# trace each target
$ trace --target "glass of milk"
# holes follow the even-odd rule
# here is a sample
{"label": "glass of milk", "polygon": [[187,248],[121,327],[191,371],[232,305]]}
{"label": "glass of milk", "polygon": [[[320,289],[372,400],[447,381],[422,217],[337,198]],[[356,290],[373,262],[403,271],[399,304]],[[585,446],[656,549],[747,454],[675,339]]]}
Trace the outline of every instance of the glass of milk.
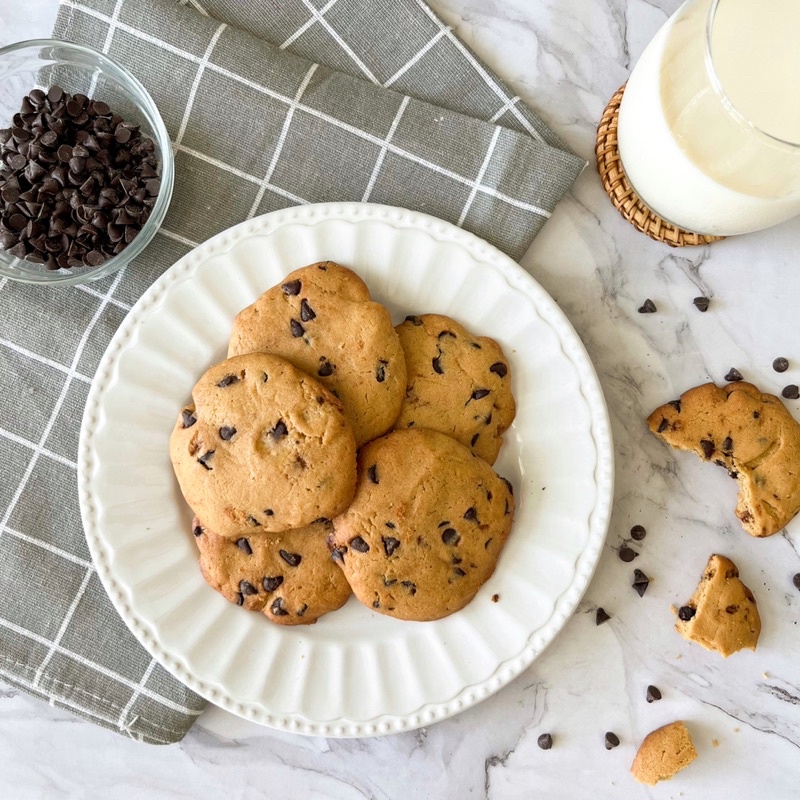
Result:
{"label": "glass of milk", "polygon": [[800,0],[689,0],[668,20],[643,53],[626,86],[618,115],[618,145],[623,168],[636,193],[657,215],[684,229],[707,235],[734,235],[770,227],[800,213]]}

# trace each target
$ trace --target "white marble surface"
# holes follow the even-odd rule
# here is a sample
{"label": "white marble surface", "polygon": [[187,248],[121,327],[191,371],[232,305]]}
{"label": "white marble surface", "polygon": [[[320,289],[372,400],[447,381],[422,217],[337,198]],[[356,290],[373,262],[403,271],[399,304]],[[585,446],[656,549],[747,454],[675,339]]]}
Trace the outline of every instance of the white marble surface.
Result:
{"label": "white marble surface", "polygon": [[[800,346],[796,335],[800,272],[794,262],[800,235],[800,219],[772,230],[694,250],[675,251],[646,239],[624,223],[606,200],[594,169],[588,168],[522,262],[563,307],[590,351],[608,399],[616,445],[617,483],[614,514],[603,558],[581,607],[553,645],[521,678],[476,708],[424,730],[387,738],[341,741],[278,734],[211,708],[181,744],[162,748],[138,745],[0,685],[0,797],[5,798],[260,798],[579,798],[773,798],[797,798],[800,779],[800,681],[798,677],[800,596],[790,579],[800,568],[800,520],[784,534],[758,541],[745,535],[734,518],[735,486],[724,474],[687,455],[674,455],[647,433],[642,419],[650,409],[700,381],[721,380],[731,365],[770,392],[800,380]],[[588,160],[592,159],[595,126],[606,103],[677,0],[430,0],[463,39],[481,55]],[[726,660],[683,641],[673,630],[670,607],[689,598],[708,555],[715,550],[732,556],[757,598],[764,623],[758,653],[742,652]],[[649,730],[680,717],[688,722],[700,756],[688,770],[653,789],[638,786],[627,772],[637,744]],[[0,0],[0,43],[49,34],[56,0]],[[641,600],[629,586],[632,567],[618,559],[618,546],[635,522],[649,530],[636,563],[654,580]],[[711,310],[701,315],[690,303],[699,293],[712,297]],[[771,371],[772,359],[783,354],[793,365],[784,376]],[[650,682],[661,688],[664,699],[649,706],[643,697]],[[657,302],[658,314],[640,316],[635,310],[647,296]],[[623,743],[611,752],[603,747],[603,732],[614,730]],[[545,730],[553,733],[554,749],[542,752],[535,741]],[[614,617],[596,628],[593,611],[602,604]],[[800,418],[800,402],[789,407]]]}

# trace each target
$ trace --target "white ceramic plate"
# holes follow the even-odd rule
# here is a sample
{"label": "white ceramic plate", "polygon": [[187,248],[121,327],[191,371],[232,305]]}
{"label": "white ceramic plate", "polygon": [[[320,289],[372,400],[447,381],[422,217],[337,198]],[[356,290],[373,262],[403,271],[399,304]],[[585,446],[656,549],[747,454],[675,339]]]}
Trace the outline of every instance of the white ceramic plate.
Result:
{"label": "white ceramic plate", "polygon": [[[553,300],[522,268],[482,240],[448,223],[411,211],[366,204],[322,204],[285,209],[244,223],[218,235],[185,256],[154,283],[126,317],[103,358],[89,393],[81,432],[78,472],[81,507],[88,544],[99,574],[117,610],[141,643],[174,675],[205,698],[238,715],[277,728],[309,734],[346,737],[390,733],[430,724],[479,702],[518,676],[558,633],[578,603],[592,575],[606,534],[612,498],[613,456],[607,413],[597,377],[579,338]],[[494,575],[465,610],[440,621],[423,623],[404,622],[378,615],[351,598],[344,608],[307,627],[280,627],[228,603],[202,581],[190,527],[190,513],[179,494],[168,456],[168,439],[178,409],[189,400],[193,384],[209,365],[224,357],[234,314],[294,268],[327,258],[354,268],[399,322],[406,314],[432,312],[450,315],[476,333],[498,339],[510,361],[518,410],[495,469],[514,483],[518,504],[514,528]]]}

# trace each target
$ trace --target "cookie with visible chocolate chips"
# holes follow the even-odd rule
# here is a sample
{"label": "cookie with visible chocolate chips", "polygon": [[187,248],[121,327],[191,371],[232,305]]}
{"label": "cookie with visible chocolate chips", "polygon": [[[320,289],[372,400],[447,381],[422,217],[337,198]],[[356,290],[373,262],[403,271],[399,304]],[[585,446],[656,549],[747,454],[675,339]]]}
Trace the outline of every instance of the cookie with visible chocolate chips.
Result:
{"label": "cookie with visible chocolate chips", "polygon": [[334,530],[328,541],[334,560],[340,565],[358,600],[380,613],[407,620],[436,620],[458,611],[469,602],[494,571],[501,550],[511,530],[515,504],[510,484],[467,448],[447,435],[428,429],[398,430],[361,448],[359,455],[359,476],[355,499],[345,513],[333,520]]}
{"label": "cookie with visible chocolate chips", "polygon": [[225,360],[207,370],[192,390],[193,402],[180,412],[170,440],[170,454],[178,483],[188,504],[211,529],[224,537],[237,538],[250,532],[271,532],[303,527],[321,518],[331,518],[345,509],[353,496],[356,478],[356,450],[354,436],[339,401],[318,382],[280,358],[258,352]]}
{"label": "cookie with visible chocolate chips", "polygon": [[738,568],[729,558],[714,554],[709,559],[700,582],[691,600],[679,609],[675,629],[686,639],[697,643],[709,650],[716,651],[726,658],[733,653],[746,648],[755,651],[761,628],[761,622],[755,599],[749,588],[740,580]]}
{"label": "cookie with visible chocolate chips", "polygon": [[740,484],[736,513],[747,533],[759,537],[769,536],[781,530],[800,511],[800,427],[778,397],[763,393],[754,385],[741,381],[720,388],[711,383],[692,388],[676,400],[656,408],[648,418],[649,429],[673,447],[694,452],[702,459],[724,467]]}
{"label": "cookie with visible chocolate chips", "polygon": [[229,356],[258,351],[267,352],[283,357],[300,369],[316,378],[340,399],[359,445],[376,438],[391,429],[399,413],[406,386],[406,367],[400,343],[387,308],[371,300],[367,286],[355,272],[333,262],[319,262],[292,272],[279,284],[266,291],[250,306],[241,311],[235,319],[228,350]]}
{"label": "cookie with visible chocolate chips", "polygon": [[200,554],[200,569],[207,583],[231,602],[250,610],[262,612],[269,620],[282,625],[311,624],[323,615],[344,605],[352,592],[342,573],[331,560],[325,539],[331,528],[330,522],[314,524],[305,528],[275,533],[254,533],[236,540],[221,536],[206,527],[196,517],[191,525]]}
{"label": "cookie with visible chocolate chips", "polygon": [[515,417],[515,403],[511,390],[511,377],[509,365],[499,345],[490,338],[474,336],[461,325],[446,316],[429,314],[409,317],[396,328],[405,354],[407,374],[406,394],[395,429],[412,427],[429,428],[447,434],[471,449],[477,455],[492,465],[502,445],[502,436]]}

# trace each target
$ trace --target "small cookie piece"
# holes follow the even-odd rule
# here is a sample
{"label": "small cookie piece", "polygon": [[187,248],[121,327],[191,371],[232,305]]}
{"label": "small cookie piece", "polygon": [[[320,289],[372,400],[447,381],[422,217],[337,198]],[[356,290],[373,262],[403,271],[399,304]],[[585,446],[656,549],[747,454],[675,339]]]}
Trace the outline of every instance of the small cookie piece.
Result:
{"label": "small cookie piece", "polygon": [[736,513],[746,531],[756,537],[769,536],[781,530],[800,509],[800,426],[777,397],[764,393],[748,382],[735,382],[720,388],[711,383],[688,390],[680,398],[656,409],[648,418],[649,429],[673,447],[694,452],[702,459],[724,467],[739,483],[739,495]]}
{"label": "small cookie piece", "polygon": [[359,479],[355,499],[345,513],[334,520],[334,531],[328,545],[359,600],[380,613],[407,620],[435,620],[456,612],[469,602],[494,571],[501,550],[511,530],[515,503],[509,483],[495,474],[491,467],[455,440],[439,432],[423,429],[411,429],[392,433],[361,448],[359,455]]}
{"label": "small cookie piece", "polygon": [[326,541],[332,525],[328,522],[315,524],[304,528],[277,533],[254,533],[236,540],[221,536],[206,527],[195,517],[192,529],[200,552],[200,568],[207,583],[231,602],[253,611],[260,611],[273,622],[283,625],[312,624],[321,616],[344,605],[352,592],[340,570],[332,563]]}
{"label": "small cookie piece", "polygon": [[683,769],[696,759],[697,753],[688,730],[683,721],[677,721],[654,730],[646,736],[638,750],[631,767],[631,772],[637,781],[652,787],[662,780],[669,780],[679,771]]}
{"label": "small cookie piece", "polygon": [[739,578],[739,572],[735,564],[728,558],[715,554],[710,556],[700,583],[690,601],[679,610],[675,628],[687,640],[696,642],[708,650],[717,651],[725,657],[744,648],[755,650],[761,629],[761,623],[754,596],[750,590]]}
{"label": "small cookie piece", "polygon": [[279,284],[266,291],[250,306],[241,311],[234,321],[228,352],[228,357],[256,351],[267,352],[283,357],[299,369],[316,378],[340,399],[359,445],[378,437],[391,429],[399,413],[406,386],[406,366],[399,340],[393,328],[390,314],[384,306],[371,300],[367,286],[355,272],[330,261],[316,263],[292,272]]}
{"label": "small cookie piece", "polygon": [[225,537],[236,538],[253,531],[271,532],[303,527],[321,518],[331,518],[345,509],[353,496],[356,479],[356,451],[354,438],[339,401],[317,382],[280,358],[265,354],[255,353],[226,360],[210,368],[193,388],[193,403],[180,412],[170,440],[170,454],[178,483],[188,504],[211,529]]}
{"label": "small cookie piece", "polygon": [[408,427],[429,428],[447,434],[471,449],[477,455],[492,465],[502,445],[502,436],[515,417],[515,403],[511,390],[511,377],[509,365],[499,345],[490,338],[474,336],[461,325],[446,316],[429,314],[409,317],[396,328],[405,354],[407,373],[406,397],[394,428],[403,429]]}

